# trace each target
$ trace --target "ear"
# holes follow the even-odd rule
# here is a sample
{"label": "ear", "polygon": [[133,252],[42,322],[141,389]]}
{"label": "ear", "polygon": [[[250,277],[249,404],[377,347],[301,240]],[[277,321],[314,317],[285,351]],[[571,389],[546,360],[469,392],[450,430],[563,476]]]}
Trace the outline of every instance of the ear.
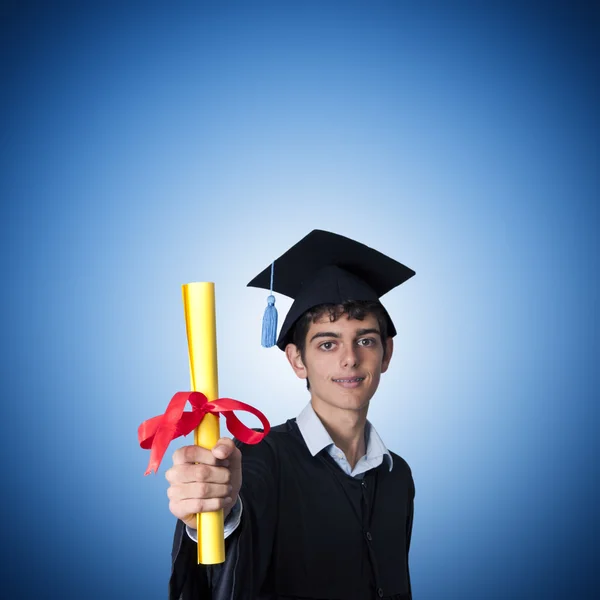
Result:
{"label": "ear", "polygon": [[285,351],[286,357],[295,373],[299,378],[303,379],[307,379],[307,373],[306,368],[302,360],[301,354],[297,346],[291,343],[286,346]]}
{"label": "ear", "polygon": [[386,341],[385,348],[385,354],[382,363],[381,373],[385,373],[389,366],[392,357],[394,344],[393,343],[393,338],[389,337]]}

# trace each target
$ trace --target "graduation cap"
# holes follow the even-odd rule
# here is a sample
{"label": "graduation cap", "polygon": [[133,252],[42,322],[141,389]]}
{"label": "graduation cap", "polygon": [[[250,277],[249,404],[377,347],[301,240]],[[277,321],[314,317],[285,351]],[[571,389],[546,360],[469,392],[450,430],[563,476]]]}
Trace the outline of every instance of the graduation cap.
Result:
{"label": "graduation cap", "polygon": [[[263,324],[263,346],[269,347],[274,345],[277,318],[274,303],[273,291],[291,297],[294,301],[285,319],[276,343],[282,351],[291,340],[294,324],[308,310],[320,304],[340,305],[349,300],[360,301],[378,301],[381,296],[415,275],[415,271],[374,249],[346,237],[334,233],[315,229],[292,247],[246,285],[271,290]],[[384,309],[388,322],[388,336],[393,337],[397,332],[388,314]]]}

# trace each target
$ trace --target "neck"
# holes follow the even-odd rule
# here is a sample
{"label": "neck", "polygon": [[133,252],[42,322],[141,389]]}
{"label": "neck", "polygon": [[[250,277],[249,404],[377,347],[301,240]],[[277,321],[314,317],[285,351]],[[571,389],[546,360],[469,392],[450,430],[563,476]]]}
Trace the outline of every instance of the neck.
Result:
{"label": "neck", "polygon": [[343,409],[327,404],[312,396],[311,403],[314,410],[337,447],[344,452],[346,458],[352,469],[354,468],[360,458],[366,455],[365,430],[368,408],[368,404],[362,408],[354,410]]}

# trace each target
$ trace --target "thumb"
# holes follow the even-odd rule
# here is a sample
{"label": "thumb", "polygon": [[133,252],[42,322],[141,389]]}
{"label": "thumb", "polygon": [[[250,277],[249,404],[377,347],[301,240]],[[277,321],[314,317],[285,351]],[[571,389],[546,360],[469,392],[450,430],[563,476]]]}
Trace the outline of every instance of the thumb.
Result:
{"label": "thumb", "polygon": [[220,438],[217,442],[212,451],[213,456],[218,459],[223,460],[229,458],[236,448],[234,443],[232,439],[228,438]]}

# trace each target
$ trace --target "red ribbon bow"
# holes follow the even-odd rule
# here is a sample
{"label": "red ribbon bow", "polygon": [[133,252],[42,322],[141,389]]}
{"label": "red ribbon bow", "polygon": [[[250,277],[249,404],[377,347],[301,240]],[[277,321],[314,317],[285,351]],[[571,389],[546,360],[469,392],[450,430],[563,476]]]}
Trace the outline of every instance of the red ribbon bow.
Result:
{"label": "red ribbon bow", "polygon": [[[199,392],[178,392],[172,398],[164,414],[152,418],[143,422],[138,429],[138,438],[140,445],[143,449],[151,449],[150,459],[145,475],[153,471],[156,473],[169,444],[175,438],[186,435],[199,425],[207,413],[217,414],[222,413],[225,417],[228,430],[239,440],[248,444],[257,444],[270,432],[270,425],[267,419],[260,411],[245,403],[229,398],[222,398],[209,402],[206,396]],[[235,410],[249,412],[259,418],[264,428],[263,432],[254,431],[243,424],[233,412]],[[184,412],[185,405],[189,401],[192,406],[192,411]]]}

